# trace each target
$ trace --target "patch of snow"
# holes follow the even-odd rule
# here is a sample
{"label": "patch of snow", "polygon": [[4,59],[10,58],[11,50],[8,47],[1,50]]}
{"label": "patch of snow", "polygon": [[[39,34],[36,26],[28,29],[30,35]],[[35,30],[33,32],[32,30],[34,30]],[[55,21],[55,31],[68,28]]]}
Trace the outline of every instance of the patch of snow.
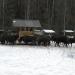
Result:
{"label": "patch of snow", "polygon": [[35,46],[21,45],[23,46],[19,45],[13,46],[9,45],[11,46],[5,45],[0,45],[0,75],[75,75],[75,60],[74,56],[75,56],[74,44],[72,48],[70,46],[69,48],[63,47],[49,47]]}

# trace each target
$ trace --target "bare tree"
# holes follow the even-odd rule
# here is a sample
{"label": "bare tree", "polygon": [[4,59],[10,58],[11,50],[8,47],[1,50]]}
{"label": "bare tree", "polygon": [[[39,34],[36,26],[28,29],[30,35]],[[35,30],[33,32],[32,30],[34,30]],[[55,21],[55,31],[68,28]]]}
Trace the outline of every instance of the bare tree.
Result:
{"label": "bare tree", "polygon": [[28,0],[27,9],[27,19],[29,19],[30,15],[30,0]]}

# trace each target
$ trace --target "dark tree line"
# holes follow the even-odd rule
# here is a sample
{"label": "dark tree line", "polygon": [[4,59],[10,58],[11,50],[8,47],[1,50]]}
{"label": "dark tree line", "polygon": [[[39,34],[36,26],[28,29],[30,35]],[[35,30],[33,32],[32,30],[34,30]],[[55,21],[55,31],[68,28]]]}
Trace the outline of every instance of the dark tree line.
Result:
{"label": "dark tree line", "polygon": [[[73,29],[74,31],[75,25],[74,27],[75,23],[75,1],[73,0],[4,0],[0,0],[0,26],[2,27],[4,23],[5,28],[6,27],[10,27],[12,24],[12,20],[15,19],[32,19],[32,20],[36,19],[40,20],[41,25],[45,28],[53,29],[57,32],[59,32],[63,30],[65,25],[65,29]],[[4,7],[3,5],[3,1],[4,1]]]}

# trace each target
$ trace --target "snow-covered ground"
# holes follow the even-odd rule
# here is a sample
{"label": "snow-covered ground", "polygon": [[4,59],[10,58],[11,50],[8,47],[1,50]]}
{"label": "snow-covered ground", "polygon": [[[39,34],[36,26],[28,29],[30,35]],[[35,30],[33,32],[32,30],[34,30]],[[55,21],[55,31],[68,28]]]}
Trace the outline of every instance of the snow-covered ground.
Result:
{"label": "snow-covered ground", "polygon": [[4,45],[0,45],[0,75],[75,75],[75,45],[72,47],[67,47],[69,48],[63,47],[45,47],[39,46],[41,47],[37,46],[30,46],[20,45],[12,46]]}

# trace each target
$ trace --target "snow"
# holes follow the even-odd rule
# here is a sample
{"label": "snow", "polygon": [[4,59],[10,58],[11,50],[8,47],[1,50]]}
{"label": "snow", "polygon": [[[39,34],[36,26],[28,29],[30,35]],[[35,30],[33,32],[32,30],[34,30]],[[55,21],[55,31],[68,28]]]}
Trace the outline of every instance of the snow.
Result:
{"label": "snow", "polygon": [[50,30],[44,29],[43,31],[47,33],[55,33],[55,31],[54,30]]}
{"label": "snow", "polygon": [[71,30],[64,30],[64,32],[70,32],[71,33],[75,31]]}
{"label": "snow", "polygon": [[41,47],[37,46],[19,45],[13,45],[15,46],[9,45],[11,46],[7,45],[0,45],[0,75],[75,75],[75,49],[74,51],[75,45],[72,46],[74,47],[67,47],[69,48],[63,47],[55,47],[51,46],[47,47],[39,46]]}

